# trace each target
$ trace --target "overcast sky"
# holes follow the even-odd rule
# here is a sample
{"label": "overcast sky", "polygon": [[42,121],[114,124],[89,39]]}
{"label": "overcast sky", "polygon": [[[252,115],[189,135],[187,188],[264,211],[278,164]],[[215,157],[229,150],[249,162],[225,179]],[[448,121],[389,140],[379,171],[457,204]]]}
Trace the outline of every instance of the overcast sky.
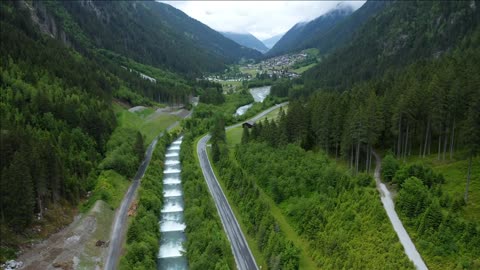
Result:
{"label": "overcast sky", "polygon": [[364,1],[161,1],[181,10],[191,17],[196,19],[214,29],[219,31],[242,32],[248,32],[260,39],[265,39],[286,32],[294,25],[299,22],[308,21],[320,16],[336,6],[340,2],[346,3],[357,9],[366,2]]}

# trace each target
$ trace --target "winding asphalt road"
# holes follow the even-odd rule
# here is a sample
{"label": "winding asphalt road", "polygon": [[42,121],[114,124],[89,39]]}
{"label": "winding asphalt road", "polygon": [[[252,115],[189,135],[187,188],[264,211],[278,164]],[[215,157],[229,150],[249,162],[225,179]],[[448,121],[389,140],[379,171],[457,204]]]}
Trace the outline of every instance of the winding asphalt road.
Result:
{"label": "winding asphalt road", "polygon": [[421,257],[415,246],[404,227],[395,210],[394,203],[392,199],[391,195],[389,191],[385,185],[381,180],[380,176],[381,164],[381,158],[377,153],[373,151],[373,153],[376,159],[376,166],[374,176],[377,186],[381,196],[381,200],[388,217],[400,241],[404,248],[405,252],[407,256],[414,264],[417,269],[424,270],[428,269],[425,263]]}
{"label": "winding asphalt road", "polygon": [[[211,137],[210,135],[206,135],[200,139],[197,145],[197,154],[199,158],[201,168],[209,190],[213,198],[223,226],[231,245],[231,246],[238,270],[251,270],[258,269],[257,265],[246,240],[235,217],[226,197],[224,194],[214,173],[208,157],[206,149],[207,143]],[[262,112],[249,120],[254,122],[274,110],[289,103],[287,102],[272,107]],[[238,124],[227,127],[226,130],[240,126],[243,123],[238,123]]]}
{"label": "winding asphalt road", "polygon": [[[152,142],[147,149],[145,155],[144,159],[139,167],[132,183],[127,191],[115,216],[112,232],[110,238],[109,247],[104,270],[113,270],[118,268],[117,266],[121,252],[127,225],[127,219],[129,207],[132,203],[141,180],[149,164],[151,157],[159,138],[163,136],[165,132],[161,132]],[[165,129],[169,131],[178,125],[180,121],[177,121]],[[185,118],[189,117],[192,113],[190,112]]]}

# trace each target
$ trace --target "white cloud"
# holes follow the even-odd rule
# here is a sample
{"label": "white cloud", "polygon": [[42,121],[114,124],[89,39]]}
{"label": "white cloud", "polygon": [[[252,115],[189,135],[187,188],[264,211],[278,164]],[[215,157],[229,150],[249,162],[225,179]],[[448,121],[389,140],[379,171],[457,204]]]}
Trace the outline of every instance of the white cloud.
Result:
{"label": "white cloud", "polygon": [[299,22],[308,21],[320,16],[333,8],[340,2],[344,2],[349,4],[356,9],[365,3],[365,1],[161,1],[181,10],[191,17],[196,19],[216,30],[220,31],[243,32],[248,32],[260,39],[265,39],[287,31],[295,24]]}

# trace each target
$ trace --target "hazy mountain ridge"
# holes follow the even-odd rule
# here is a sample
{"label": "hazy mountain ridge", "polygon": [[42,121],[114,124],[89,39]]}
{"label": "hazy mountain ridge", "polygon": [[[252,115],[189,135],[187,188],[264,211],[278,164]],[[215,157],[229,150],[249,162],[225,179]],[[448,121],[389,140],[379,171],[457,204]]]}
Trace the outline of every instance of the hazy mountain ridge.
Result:
{"label": "hazy mountain ridge", "polygon": [[314,37],[322,35],[327,32],[339,22],[348,16],[353,13],[353,7],[346,5],[339,5],[339,6],[311,21],[307,22],[301,22],[296,24],[271,48],[267,54],[270,57],[301,50],[307,48],[308,41]]}
{"label": "hazy mountain ridge", "polygon": [[264,53],[269,50],[267,46],[258,39],[256,37],[249,33],[245,33],[225,32],[220,32],[221,34],[230,39],[241,45],[249,48],[254,49],[262,53]]}
{"label": "hazy mountain ridge", "polygon": [[266,47],[270,49],[283,37],[284,33],[283,34],[279,34],[274,36],[267,39],[262,40],[262,43],[264,43]]}

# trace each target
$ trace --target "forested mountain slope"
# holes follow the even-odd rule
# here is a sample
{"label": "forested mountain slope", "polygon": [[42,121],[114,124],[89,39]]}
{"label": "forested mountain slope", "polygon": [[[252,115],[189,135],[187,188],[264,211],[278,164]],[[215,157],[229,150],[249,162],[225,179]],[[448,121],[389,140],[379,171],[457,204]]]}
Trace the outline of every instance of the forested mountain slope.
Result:
{"label": "forested mountain slope", "polygon": [[40,21],[46,20],[54,26],[50,28],[64,29],[65,34],[62,38],[76,48],[85,50],[100,49],[106,49],[133,59],[138,62],[164,68],[186,74],[198,74],[202,71],[222,70],[225,64],[234,62],[242,58],[258,58],[261,54],[255,50],[243,47],[198,21],[191,18],[184,13],[168,5],[154,1],[114,1],[110,2],[100,1],[57,1],[49,2],[35,1],[31,4]]}
{"label": "forested mountain slope", "polygon": [[295,25],[286,33],[282,37],[266,54],[269,57],[271,57],[296,51],[306,48],[307,41],[314,37],[323,35],[326,33],[339,22],[352,13],[353,11],[352,7],[345,5],[341,5],[325,14],[309,22],[302,22]]}
{"label": "forested mountain slope", "polygon": [[399,69],[417,60],[436,58],[447,52],[451,52],[463,39],[477,29],[480,18],[480,12],[476,2],[472,1],[409,2],[397,1],[388,5],[364,24],[355,35],[353,40],[346,46],[337,50],[330,56],[305,74],[305,84],[311,88],[324,87],[342,89],[352,86],[354,82],[371,79],[383,75],[385,71]]}
{"label": "forested mountain slope", "polygon": [[263,43],[250,33],[243,33],[225,32],[221,32],[221,34],[230,39],[241,45],[249,48],[254,49],[260,52],[264,53],[269,50],[268,49]]}
{"label": "forested mountain slope", "polygon": [[[44,237],[68,222],[67,209],[76,208],[89,191],[93,190],[102,172],[109,170],[126,180],[133,176],[143,156],[144,141],[141,134],[133,128],[119,128],[112,105],[115,100],[132,105],[154,105],[158,103],[184,103],[192,91],[192,85],[178,75],[136,62],[128,58],[106,50],[101,51],[94,47],[75,45],[76,39],[69,39],[68,31],[60,28],[53,18],[43,13],[44,17],[32,16],[32,3],[15,1],[1,1],[0,9],[0,153],[0,261],[16,256],[15,250],[20,243],[29,242],[33,239]],[[106,186],[101,196],[106,201],[111,199],[111,186]],[[155,78],[156,82],[142,78],[137,72],[144,72]],[[42,33],[52,33],[50,37]]]}
{"label": "forested mountain slope", "polygon": [[41,213],[43,208],[62,201],[76,203],[92,182],[90,175],[100,160],[106,146],[106,142],[116,124],[115,118],[111,105],[112,94],[125,84],[112,74],[102,71],[98,64],[81,56],[54,39],[40,35],[30,21],[29,10],[22,8],[15,8],[14,4],[2,2],[1,7],[0,35],[1,79],[0,83],[1,107],[0,119],[1,123],[1,185],[0,208],[2,219],[2,248],[12,239],[5,238],[6,227],[21,233],[32,222],[34,213]]}
{"label": "forested mountain slope", "polygon": [[382,10],[382,9],[390,3],[386,1],[367,1],[364,5],[347,17],[340,21],[327,32],[322,35],[315,35],[304,41],[302,46],[305,48],[318,48],[321,54],[327,54],[334,50],[347,44],[355,35],[358,29],[359,29],[373,16]]}

